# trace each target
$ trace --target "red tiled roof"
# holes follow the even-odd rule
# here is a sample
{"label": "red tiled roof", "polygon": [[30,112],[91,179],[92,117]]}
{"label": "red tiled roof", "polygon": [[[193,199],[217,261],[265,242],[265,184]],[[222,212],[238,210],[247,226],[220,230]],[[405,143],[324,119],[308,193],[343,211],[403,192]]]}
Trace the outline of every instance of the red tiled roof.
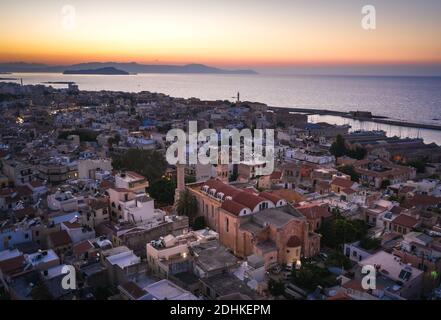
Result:
{"label": "red tiled roof", "polygon": [[302,206],[295,208],[301,213],[308,219],[313,219],[330,217],[332,215],[331,214],[328,210],[328,209],[327,205],[314,204],[311,204]]}
{"label": "red tiled roof", "polygon": [[209,189],[216,189],[216,192],[221,192],[225,194],[225,196],[229,196],[233,197],[233,196],[241,191],[237,188],[224,183],[222,181],[215,179],[210,179],[203,183],[202,182],[202,186],[206,185],[209,186]]}
{"label": "red tiled roof", "polygon": [[67,221],[63,222],[63,223],[66,227],[70,229],[74,229],[81,228],[81,224],[77,222],[72,222],[74,223]]}
{"label": "red tiled roof", "polygon": [[327,300],[331,301],[340,300],[353,300],[352,298],[345,293],[344,292],[340,292],[335,295],[336,296],[331,296],[326,299]]}
{"label": "red tiled roof", "polygon": [[27,208],[19,209],[14,211],[14,215],[18,218],[23,218],[26,216],[30,217],[34,217],[36,215],[37,211],[35,208],[31,207],[25,207]]}
{"label": "red tiled roof", "polygon": [[100,184],[100,188],[107,189],[112,188],[114,185],[115,184],[109,181],[103,180]]}
{"label": "red tiled roof", "polygon": [[287,243],[287,247],[293,248],[301,246],[302,244],[301,240],[296,236],[292,236],[288,239]]}
{"label": "red tiled roof", "polygon": [[406,227],[411,228],[415,227],[418,223],[418,220],[413,217],[403,214],[401,214],[395,218],[392,222],[395,224],[397,224]]}
{"label": "red tiled roof", "polygon": [[410,208],[416,206],[427,206],[425,207],[431,206],[435,206],[439,204],[441,204],[441,198],[427,195],[424,195],[418,194],[413,197],[405,201],[404,204],[405,207]]}
{"label": "red tiled roof", "polygon": [[132,177],[140,180],[145,179],[147,179],[144,176],[133,171],[127,171],[126,174],[131,176]]}
{"label": "red tiled roof", "polygon": [[19,255],[19,256],[12,258],[6,260],[0,261],[0,269],[2,273],[11,275],[17,273],[18,273],[22,270],[24,266],[25,260],[23,255]]}
{"label": "red tiled roof", "polygon": [[349,188],[345,188],[341,191],[349,195],[353,194],[357,191],[352,190],[354,189]]}
{"label": "red tiled roof", "polygon": [[66,230],[63,230],[49,234],[49,236],[48,236],[51,241],[52,245],[55,247],[65,246],[70,244],[72,242],[70,237]]}
{"label": "red tiled roof", "polygon": [[271,201],[276,205],[278,201],[282,200],[284,199],[275,194],[267,192],[262,192],[258,195],[261,197]]}
{"label": "red tiled roof", "polygon": [[349,188],[353,186],[354,182],[350,180],[338,177],[337,177],[333,179],[331,183],[332,185],[336,185],[343,188]]}
{"label": "red tiled roof", "polygon": [[233,200],[253,210],[257,205],[263,201],[266,201],[266,199],[259,196],[258,196],[244,192],[240,192],[233,196]]}
{"label": "red tiled roof", "polygon": [[270,176],[270,179],[274,180],[278,180],[281,179],[282,173],[281,171],[273,171]]}
{"label": "red tiled roof", "polygon": [[233,214],[238,216],[242,210],[247,208],[247,207],[241,204],[231,200],[226,200],[222,203],[221,208]]}
{"label": "red tiled roof", "polygon": [[405,209],[399,206],[394,206],[390,211],[395,214],[399,214]]}
{"label": "red tiled roof", "polygon": [[148,293],[144,290],[145,289],[140,288],[137,284],[132,281],[129,281],[121,285],[121,288],[132,297],[135,299],[138,299]]}
{"label": "red tiled roof", "polygon": [[90,242],[91,241],[86,240],[86,241],[81,242],[73,246],[73,252],[76,256],[77,255],[85,253],[91,249],[95,248],[94,247]]}

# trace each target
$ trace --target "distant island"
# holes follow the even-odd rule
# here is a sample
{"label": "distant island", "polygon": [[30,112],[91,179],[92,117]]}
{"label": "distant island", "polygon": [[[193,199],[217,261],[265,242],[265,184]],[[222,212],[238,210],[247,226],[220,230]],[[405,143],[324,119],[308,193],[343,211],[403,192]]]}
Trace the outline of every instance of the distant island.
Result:
{"label": "distant island", "polygon": [[65,74],[70,74],[89,75],[129,75],[130,73],[126,71],[117,69],[113,67],[102,67],[104,68],[92,69],[72,70],[66,70],[62,73]]}
{"label": "distant island", "polygon": [[[84,71],[108,68],[112,68],[132,74],[139,73],[165,73],[208,74],[258,74],[254,70],[244,69],[233,69],[235,70],[222,69],[201,64],[173,65],[163,65],[141,64],[134,62],[127,63],[107,62],[91,62],[71,65],[57,66],[52,66],[44,64],[34,63],[14,62],[16,63],[0,63],[0,72],[10,72],[8,73],[20,72],[24,73],[29,72],[60,73],[76,71],[76,74],[98,74],[96,73],[78,73],[78,71]],[[65,73],[69,75],[74,73]]]}

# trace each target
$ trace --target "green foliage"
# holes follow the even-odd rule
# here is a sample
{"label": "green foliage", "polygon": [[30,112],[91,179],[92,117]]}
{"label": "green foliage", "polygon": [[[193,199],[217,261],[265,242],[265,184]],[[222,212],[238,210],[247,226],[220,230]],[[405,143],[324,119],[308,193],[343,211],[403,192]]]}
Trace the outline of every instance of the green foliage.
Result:
{"label": "green foliage", "polygon": [[319,231],[323,236],[321,241],[323,245],[337,250],[341,248],[344,243],[353,242],[365,238],[369,227],[364,220],[349,220],[339,215],[332,219],[324,222],[321,227]]}
{"label": "green foliage", "polygon": [[186,175],[185,178],[185,184],[193,183],[196,182],[196,177],[194,176]]}
{"label": "green foliage", "polygon": [[237,180],[238,178],[238,174],[237,172],[233,172],[229,177],[229,182],[233,182]]}
{"label": "green foliage", "polygon": [[360,242],[360,247],[366,250],[375,250],[380,248],[381,246],[381,241],[378,239],[373,239],[366,237],[364,237]]}
{"label": "green foliage", "polygon": [[396,195],[391,195],[389,198],[390,201],[400,202],[398,203],[402,204],[406,199],[404,195],[399,196],[397,195]]}
{"label": "green foliage", "polygon": [[284,294],[285,290],[285,288],[283,282],[274,280],[275,279],[270,278],[268,281],[268,290],[272,296],[280,296]]}
{"label": "green foliage", "polygon": [[360,178],[360,175],[357,173],[352,165],[346,165],[341,167],[340,167],[337,169],[341,172],[350,176],[352,181],[359,182]]}
{"label": "green foliage", "polygon": [[184,215],[189,217],[190,223],[192,222],[196,215],[198,210],[198,203],[195,197],[186,189],[184,191],[180,193],[179,199],[177,204],[177,208],[176,208],[179,215]]}
{"label": "green foliage", "polygon": [[332,275],[327,269],[319,267],[319,266],[308,263],[302,263],[302,267],[298,270],[297,269],[293,269],[291,281],[296,285],[307,290],[314,290],[318,286],[326,286],[328,283],[327,279]]}
{"label": "green foliage", "polygon": [[346,155],[354,159],[360,160],[364,158],[365,157],[367,152],[366,151],[365,149],[360,147],[356,147],[355,149],[346,149],[345,155]]}
{"label": "green foliage", "polygon": [[336,251],[331,254],[328,257],[326,261],[326,265],[329,267],[343,267],[345,270],[350,268],[352,266],[351,262],[343,253],[339,251]]}
{"label": "green foliage", "polygon": [[133,171],[138,173],[146,177],[151,184],[160,179],[164,174],[167,167],[167,163],[163,155],[156,151],[137,149],[129,149],[126,153],[121,156],[117,155],[113,155],[112,164],[113,168],[117,170],[122,170]]}
{"label": "green foliage", "polygon": [[348,149],[346,146],[344,138],[340,135],[337,135],[336,139],[333,143],[330,148],[330,153],[336,157],[336,158],[340,157],[345,156],[345,155],[358,160],[362,159],[366,156],[366,152],[367,153],[365,149],[361,147],[357,147],[354,149]]}
{"label": "green foliage", "polygon": [[166,205],[172,205],[174,202],[174,198],[175,190],[176,186],[174,182],[168,179],[160,179],[150,184],[150,187],[148,188],[148,192],[151,197],[155,199],[158,203]]}
{"label": "green foliage", "polygon": [[345,155],[346,148],[344,139],[341,135],[337,135],[336,139],[332,144],[330,148],[330,153],[336,157],[336,158],[341,157],[344,155]]}
{"label": "green foliage", "polygon": [[415,168],[416,168],[417,173],[424,173],[425,171],[426,163],[422,160],[415,160],[407,163],[409,165]]}
{"label": "green foliage", "polygon": [[386,179],[384,180],[383,180],[380,187],[382,188],[380,189],[386,189],[389,185],[390,187],[391,183],[390,180]]}
{"label": "green foliage", "polygon": [[195,230],[200,230],[206,228],[205,218],[203,216],[199,216],[195,218],[194,221],[192,228]]}

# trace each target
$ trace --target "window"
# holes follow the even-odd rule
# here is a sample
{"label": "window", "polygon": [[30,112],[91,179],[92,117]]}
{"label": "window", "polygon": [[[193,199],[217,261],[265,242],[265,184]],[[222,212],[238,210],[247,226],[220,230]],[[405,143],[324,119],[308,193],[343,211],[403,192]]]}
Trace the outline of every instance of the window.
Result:
{"label": "window", "polygon": [[227,217],[225,220],[225,226],[226,232],[229,232],[229,220]]}

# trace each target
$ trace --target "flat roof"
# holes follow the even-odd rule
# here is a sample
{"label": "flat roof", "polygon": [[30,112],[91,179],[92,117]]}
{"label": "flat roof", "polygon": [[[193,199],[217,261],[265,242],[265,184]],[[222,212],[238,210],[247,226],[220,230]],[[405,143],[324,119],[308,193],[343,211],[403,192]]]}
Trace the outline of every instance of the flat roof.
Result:
{"label": "flat roof", "polygon": [[[400,276],[401,272],[406,268],[411,274],[410,275],[408,281],[412,280],[421,275],[423,271],[401,262],[401,259],[395,256],[384,251],[380,251],[366,258],[359,262],[360,265],[379,265],[380,273],[384,276],[395,281],[404,281]],[[387,272],[382,272],[383,269]]]}
{"label": "flat roof", "polygon": [[172,300],[198,300],[194,295],[178,286],[166,279],[164,279],[147,286],[144,289],[155,298],[159,300],[165,300],[163,299]]}
{"label": "flat roof", "polygon": [[117,265],[122,269],[131,265],[137,264],[141,262],[141,261],[140,257],[136,256],[130,249],[130,251],[126,251],[115,255],[109,256],[108,255],[107,260],[113,265]]}

